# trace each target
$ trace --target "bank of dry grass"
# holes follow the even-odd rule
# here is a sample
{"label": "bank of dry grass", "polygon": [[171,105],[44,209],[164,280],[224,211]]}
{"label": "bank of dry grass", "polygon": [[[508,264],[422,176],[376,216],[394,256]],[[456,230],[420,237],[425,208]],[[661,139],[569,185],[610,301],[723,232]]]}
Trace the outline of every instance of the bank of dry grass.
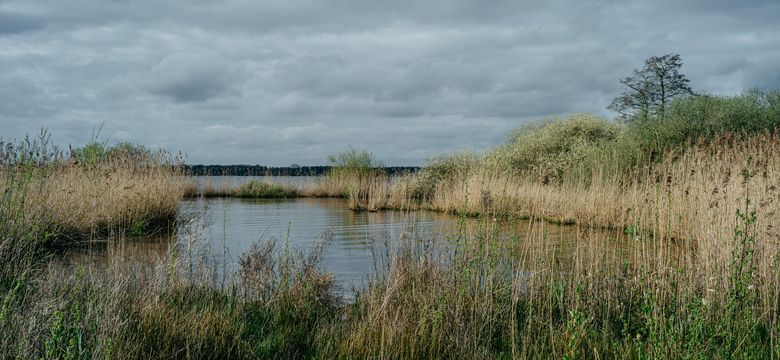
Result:
{"label": "bank of dry grass", "polygon": [[44,162],[29,161],[8,162],[0,166],[0,192],[5,193],[3,215],[7,217],[19,217],[37,223],[49,238],[65,245],[107,235],[124,233],[143,234],[149,233],[172,224],[176,219],[179,202],[187,191],[187,184],[181,177],[174,158],[164,152],[114,156],[91,163],[83,163],[76,161],[74,156],[65,157],[53,150],[51,157]]}
{"label": "bank of dry grass", "polygon": [[[769,221],[778,209],[778,193],[775,186],[780,180],[780,143],[776,132],[750,136],[745,139],[736,140],[733,135],[725,135],[675,153],[671,153],[660,163],[638,169],[628,184],[617,174],[606,174],[598,170],[591,179],[574,184],[547,185],[534,181],[528,181],[477,169],[462,176],[438,183],[432,195],[420,206],[436,210],[479,214],[497,211],[506,216],[535,216],[559,222],[575,222],[584,226],[609,226],[622,228],[636,226],[653,229],[658,236],[681,238],[710,231],[714,222],[719,229],[728,228],[732,221],[727,214],[733,214],[738,198],[750,191],[759,202],[759,214]],[[757,176],[746,182],[741,175],[749,159]],[[727,234],[719,231],[718,236]]]}
{"label": "bank of dry grass", "polygon": [[[260,242],[241,257],[241,269],[225,289],[208,265],[191,266],[200,258],[199,251],[184,244],[173,244],[166,258],[152,264],[121,260],[104,266],[51,263],[31,281],[18,280],[6,288],[0,331],[4,334],[0,343],[3,353],[21,357],[238,358],[597,358],[768,358],[779,355],[779,249],[771,238],[761,235],[753,224],[734,215],[734,226],[746,232],[712,242],[729,248],[729,256],[712,262],[712,269],[691,240],[678,242],[656,241],[644,230],[627,240],[609,233],[580,229],[571,248],[559,249],[555,228],[544,222],[527,222],[528,230],[522,238],[502,239],[492,219],[483,219],[475,231],[464,231],[449,239],[422,237],[410,228],[390,245],[374,243],[377,270],[351,303],[343,303],[333,293],[333,277],[320,269],[324,246],[309,253],[275,252],[275,242]],[[747,258],[745,250],[755,251]]]}

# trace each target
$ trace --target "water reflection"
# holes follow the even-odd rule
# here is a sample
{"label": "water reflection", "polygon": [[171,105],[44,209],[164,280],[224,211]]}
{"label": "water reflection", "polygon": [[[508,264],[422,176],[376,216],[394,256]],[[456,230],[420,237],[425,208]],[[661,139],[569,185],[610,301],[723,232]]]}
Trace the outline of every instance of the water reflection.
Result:
{"label": "water reflection", "polygon": [[201,212],[209,223],[206,236],[215,256],[221,256],[228,271],[236,269],[238,257],[247,251],[254,242],[275,239],[282,249],[285,245],[294,250],[307,250],[314,246],[318,239],[330,238],[330,243],[324,254],[324,268],[336,275],[343,287],[348,288],[360,282],[374,267],[371,249],[374,242],[397,239],[412,225],[419,236],[447,236],[454,224],[451,217],[433,212],[402,212],[398,211],[354,212],[348,209],[343,199],[330,199],[308,198],[280,200],[245,199],[200,199],[184,202],[183,212]]}
{"label": "water reflection", "polygon": [[[286,246],[292,251],[311,249],[319,239],[329,238],[330,242],[324,253],[324,270],[334,273],[342,288],[348,294],[353,286],[359,286],[375,269],[375,244],[380,244],[380,252],[385,250],[384,246],[394,246],[402,236],[417,238],[455,239],[460,235],[471,236],[476,233],[493,234],[490,238],[504,239],[507,253],[521,251],[524,243],[544,244],[544,251],[553,251],[561,262],[576,245],[582,231],[576,227],[561,226],[525,221],[495,222],[490,219],[477,220],[460,218],[446,214],[424,211],[404,212],[400,211],[352,212],[343,199],[305,198],[276,200],[224,198],[205,199],[184,200],[181,205],[182,225],[173,233],[150,238],[108,242],[103,246],[96,246],[75,256],[76,261],[104,262],[113,260],[130,259],[153,262],[165,259],[170,244],[177,244],[183,254],[193,248],[192,242],[198,243],[197,248],[221,274],[230,274],[238,267],[238,260],[255,242],[275,239],[280,250]],[[530,236],[543,241],[526,242]]]}

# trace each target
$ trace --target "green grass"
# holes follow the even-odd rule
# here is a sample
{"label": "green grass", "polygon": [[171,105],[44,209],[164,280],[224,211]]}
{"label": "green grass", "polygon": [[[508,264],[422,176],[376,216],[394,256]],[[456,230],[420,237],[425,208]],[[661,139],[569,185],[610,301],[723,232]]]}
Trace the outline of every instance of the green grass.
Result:
{"label": "green grass", "polygon": [[780,127],[780,89],[767,92],[754,90],[743,94],[731,97],[705,95],[678,99],[671,103],[663,118],[653,117],[631,121],[613,143],[601,149],[594,151],[593,159],[601,159],[605,162],[613,165],[618,171],[628,174],[638,167],[660,161],[669,150],[686,148],[697,142],[715,138],[720,134],[732,134],[736,139],[766,131],[772,132]]}

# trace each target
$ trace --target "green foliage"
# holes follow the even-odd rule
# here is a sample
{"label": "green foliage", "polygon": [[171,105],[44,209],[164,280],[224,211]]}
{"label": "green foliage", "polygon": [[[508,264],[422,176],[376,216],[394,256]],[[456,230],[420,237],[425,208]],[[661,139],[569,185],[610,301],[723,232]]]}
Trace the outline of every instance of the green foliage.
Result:
{"label": "green foliage", "polygon": [[478,159],[477,155],[471,152],[460,152],[456,153],[437,156],[431,159],[422,170],[415,175],[412,191],[412,196],[418,199],[424,199],[432,196],[438,183],[444,181],[450,181],[468,175],[471,170],[477,167],[478,163]]}
{"label": "green foliage", "polygon": [[439,181],[449,181],[467,171],[484,171],[490,174],[503,174],[547,184],[590,182],[596,170],[601,171],[600,176],[611,176],[622,182],[630,182],[638,170],[652,166],[673,150],[679,152],[699,142],[705,142],[719,135],[730,134],[737,138],[780,128],[780,90],[768,91],[752,90],[744,94],[731,97],[706,95],[677,98],[665,106],[664,115],[638,115],[626,124],[619,124],[587,114],[577,114],[562,118],[550,118],[524,125],[511,132],[505,143],[487,152],[476,162],[471,155],[459,154],[432,159],[418,175],[418,197],[429,196]]}
{"label": "green foliage", "polygon": [[138,221],[126,229],[125,233],[129,236],[134,237],[138,237],[143,235],[147,233],[148,232],[149,224],[145,221]]}
{"label": "green foliage", "polygon": [[330,154],[328,158],[329,165],[336,168],[349,169],[369,169],[383,166],[383,164],[375,159],[374,155],[366,150],[358,150],[350,146],[347,150],[338,153]]}
{"label": "green foliage", "polygon": [[329,164],[332,168],[328,175],[335,178],[353,176],[358,176],[360,177],[374,175],[379,171],[378,169],[384,167],[383,163],[377,160],[374,155],[366,150],[359,150],[350,146],[342,152],[331,154],[328,157]]}
{"label": "green foliage", "polygon": [[75,304],[70,308],[63,310],[58,310],[54,312],[52,321],[49,325],[49,334],[44,344],[45,350],[45,359],[79,359],[84,357],[86,350],[82,341],[83,334],[80,327],[81,317],[81,309],[79,304]]}
{"label": "green foliage", "polygon": [[568,117],[547,119],[518,128],[509,135],[506,143],[487,153],[483,159],[483,164],[491,171],[508,173],[514,176],[528,178],[546,183],[558,183],[562,181],[566,173],[580,165],[594,149],[599,148],[616,139],[621,130],[620,126],[601,118],[585,114],[576,114]]}
{"label": "green foliage", "polygon": [[71,151],[71,158],[81,164],[86,165],[95,165],[106,161],[118,159],[135,160],[143,160],[148,159],[151,155],[151,150],[141,145],[134,144],[127,142],[121,142],[112,146],[94,140],[81,147],[76,148]]}
{"label": "green foliage", "polygon": [[766,92],[752,90],[744,94],[732,97],[725,97],[706,95],[677,99],[669,105],[664,117],[637,118],[628,125],[615,142],[601,151],[598,155],[601,160],[627,173],[641,166],[649,165],[662,159],[664,154],[673,149],[683,149],[699,141],[706,141],[720,134],[730,133],[739,136],[754,134],[764,131],[773,131],[780,127],[780,90]]}

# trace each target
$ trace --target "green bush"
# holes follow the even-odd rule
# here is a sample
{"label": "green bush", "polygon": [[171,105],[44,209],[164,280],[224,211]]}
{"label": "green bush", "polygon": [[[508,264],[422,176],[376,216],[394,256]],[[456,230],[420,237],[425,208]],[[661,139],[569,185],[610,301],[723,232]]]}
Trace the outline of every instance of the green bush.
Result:
{"label": "green bush", "polygon": [[81,164],[86,165],[94,165],[106,161],[120,159],[134,160],[141,162],[148,159],[152,156],[152,151],[142,145],[133,144],[128,142],[121,142],[112,146],[94,140],[84,146],[76,148],[71,151],[71,158]]}
{"label": "green bush", "polygon": [[438,183],[445,180],[450,181],[459,177],[465,176],[474,168],[479,164],[477,155],[472,152],[458,152],[451,154],[437,156],[429,160],[425,167],[418,172],[412,185],[412,196],[419,199],[428,198],[433,194]]}
{"label": "green bush", "polygon": [[567,172],[583,162],[594,149],[611,142],[620,134],[621,126],[601,118],[586,114],[576,114],[565,118],[553,118],[522,126],[511,133],[504,144],[484,155],[483,164],[491,171],[507,173],[514,176],[533,179],[546,183],[560,183]]}
{"label": "green bush", "polygon": [[732,97],[706,95],[682,98],[672,102],[663,117],[652,117],[645,119],[636,119],[630,123],[614,144],[606,151],[610,153],[608,162],[628,171],[660,160],[669,149],[687,147],[700,140],[712,139],[719,134],[732,133],[738,136],[753,134],[768,130],[772,131],[780,127],[780,90],[765,92],[758,90],[752,90],[744,94]]}
{"label": "green bush", "polygon": [[384,167],[384,165],[374,157],[374,155],[366,150],[359,150],[350,146],[347,150],[338,153],[330,154],[328,158],[329,165],[333,167],[336,170],[369,171],[374,168]]}

